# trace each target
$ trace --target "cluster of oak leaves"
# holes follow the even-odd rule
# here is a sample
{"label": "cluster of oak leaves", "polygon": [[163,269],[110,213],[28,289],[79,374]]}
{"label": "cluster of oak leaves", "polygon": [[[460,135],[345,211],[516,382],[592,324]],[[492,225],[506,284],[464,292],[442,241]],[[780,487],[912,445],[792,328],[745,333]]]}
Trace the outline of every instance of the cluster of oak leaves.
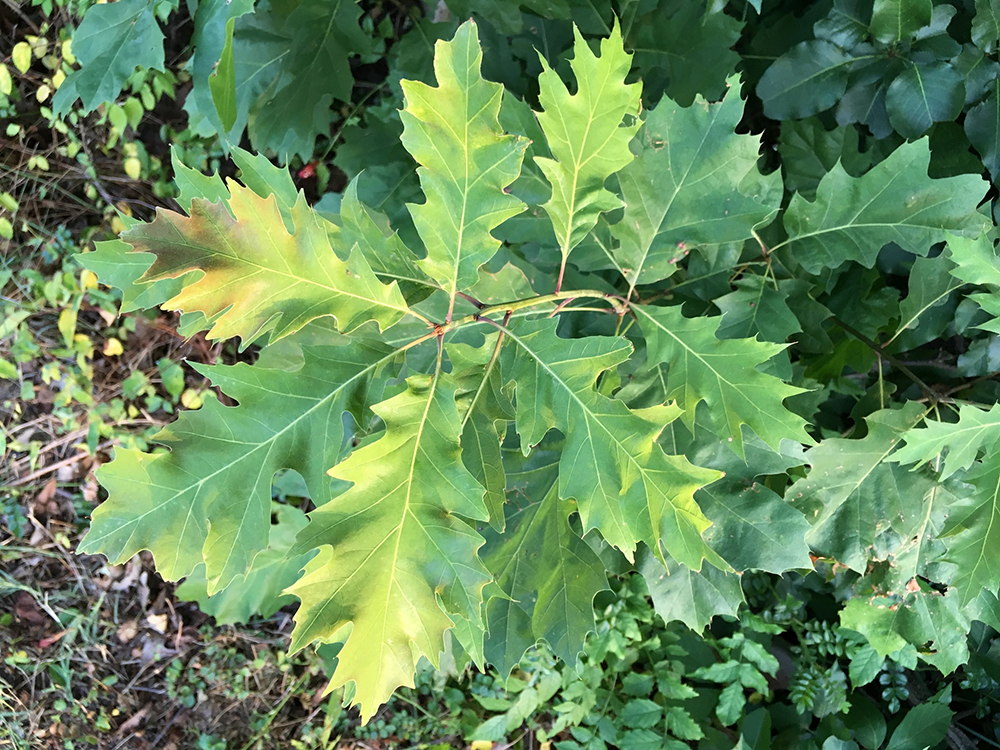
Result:
{"label": "cluster of oak leaves", "polygon": [[[862,439],[828,438],[816,444],[790,403],[808,391],[793,385],[786,330],[773,336],[762,318],[740,335],[740,315],[688,317],[670,300],[670,279],[691,247],[704,266],[730,261],[742,316],[756,316],[769,291],[853,261],[870,268],[887,242],[921,257],[943,242],[954,288],[969,284],[988,331],[1000,332],[1000,268],[987,232],[992,223],[975,209],[986,187],[977,175],[930,180],[926,139],[904,145],[860,178],[836,166],[820,183],[814,202],[795,195],[783,209],[781,176],[757,171],[758,139],[734,132],[743,110],[736,80],[722,101],[682,108],[667,98],[641,113],[641,83],[624,83],[631,64],[617,28],[596,53],[577,33],[573,66],[575,94],[542,62],[538,112],[481,77],[477,28],[471,21],[435,49],[436,86],[404,80],[403,144],[416,161],[425,202],[408,206],[422,247],[417,254],[348,188],[336,218],[314,212],[283,171],[236,149],[244,185],[177,168],[186,216],[164,210],[81,260],[123,293],[123,310],[157,306],[182,312],[181,331],[265,344],[255,365],[198,367],[237,407],[210,400],[160,433],[154,454],[121,449],[98,476],[109,494],[80,549],[119,562],[149,548],[163,577],[203,576],[209,595],[242,590],[259,570],[280,568],[298,607],[293,649],[315,642],[342,644],[331,686],[349,685],[365,719],[400,685],[410,684],[419,657],[436,662],[450,636],[479,664],[492,663],[505,675],[539,637],[571,661],[594,625],[593,596],[607,586],[607,569],[638,568],[663,616],[701,629],[714,614],[735,615],[742,600],[740,571],[810,569],[810,551],[863,574],[841,617],[883,656],[912,642],[924,660],[947,672],[967,660],[965,636],[974,617],[1000,628],[1000,409],[909,400],[873,412]],[[300,473],[316,508],[306,516],[287,505],[272,525],[272,478],[283,469]],[[785,305],[805,351],[818,321]],[[779,487],[758,478],[793,475]]]}

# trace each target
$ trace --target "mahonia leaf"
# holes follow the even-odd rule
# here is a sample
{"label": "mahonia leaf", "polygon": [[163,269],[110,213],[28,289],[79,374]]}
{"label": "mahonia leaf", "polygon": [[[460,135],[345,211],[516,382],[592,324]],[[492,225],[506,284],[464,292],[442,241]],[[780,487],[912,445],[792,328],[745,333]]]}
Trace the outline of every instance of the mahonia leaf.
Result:
{"label": "mahonia leaf", "polygon": [[665,564],[646,549],[637,556],[637,567],[645,580],[656,611],[665,622],[679,620],[698,633],[703,631],[715,616],[735,616],[744,598],[739,575],[708,566],[699,572],[678,564],[673,559],[667,559]]}
{"label": "mahonia leaf", "polygon": [[980,175],[963,175],[941,179],[930,179],[927,174],[931,154],[926,139],[902,145],[860,178],[851,177],[839,163],[819,182],[814,203],[799,195],[794,195],[782,219],[789,238],[772,248],[772,253],[784,247],[807,272],[818,273],[823,267],[836,267],[851,259],[871,268],[883,245],[893,241],[908,252],[925,255],[933,244],[946,240],[949,233],[975,238],[986,230],[990,221],[976,210],[986,188]]}
{"label": "mahonia leaf", "polygon": [[804,429],[805,421],[786,408],[782,400],[804,391],[755,369],[786,348],[781,345],[750,339],[720,339],[715,335],[720,323],[720,318],[684,318],[679,307],[636,306],[632,307],[647,340],[647,354],[650,365],[662,363],[670,365],[667,398],[676,399],[683,410],[685,423],[693,427],[697,405],[705,400],[717,428],[728,434],[738,455],[744,457],[742,425],[747,425],[773,449],[778,449],[782,438],[809,444],[813,442]]}
{"label": "mahonia leaf", "polygon": [[986,286],[990,291],[972,294],[968,296],[993,318],[977,327],[996,333],[1000,333],[1000,262],[993,247],[993,240],[985,235],[975,239],[948,236],[947,240],[950,257],[958,266],[950,271],[957,278],[965,282]]}
{"label": "mahonia leaf", "polygon": [[631,345],[623,338],[601,337],[562,339],[555,334],[557,319],[520,321],[504,330],[514,344],[505,350],[504,378],[516,382],[517,428],[525,454],[553,427],[566,436],[560,463],[559,495],[577,500],[585,532],[597,527],[604,539],[631,558],[637,541],[643,541],[659,553],[659,544],[684,564],[698,570],[703,558],[722,567],[729,567],[706,545],[701,535],[709,524],[692,497],[695,490],[720,476],[717,472],[696,467],[682,456],[667,456],[655,441],[665,425],[680,413],[676,408],[658,407],[633,413],[620,401],[604,397],[593,388],[600,373],[625,361],[631,352]]}
{"label": "mahonia leaf", "polygon": [[486,643],[486,658],[506,677],[517,664],[527,648],[542,638],[566,664],[573,665],[588,633],[596,629],[593,600],[597,593],[608,588],[605,568],[598,556],[571,527],[569,517],[577,509],[572,501],[559,499],[556,479],[557,471],[551,471],[548,492],[536,486],[520,504],[515,503],[507,518],[508,531],[504,536],[487,532],[487,543],[482,552],[483,559],[508,597],[495,597],[487,605],[488,637]]}
{"label": "mahonia leaf", "polygon": [[251,569],[243,576],[236,578],[222,590],[211,596],[207,594],[209,585],[203,565],[199,565],[175,591],[177,598],[186,601],[196,601],[200,610],[214,618],[218,624],[246,623],[254,616],[269,617],[281,607],[295,603],[295,598],[283,593],[284,589],[294,584],[311,554],[293,555],[288,554],[298,533],[308,523],[305,514],[295,506],[273,503],[273,512],[278,521],[270,527],[268,547],[254,558]]}
{"label": "mahonia leaf", "polygon": [[270,528],[272,475],[279,469],[296,469],[304,478],[314,500],[319,503],[330,496],[330,483],[325,473],[341,454],[344,436],[343,413],[351,410],[359,420],[368,401],[380,391],[372,377],[395,353],[381,344],[358,340],[341,347],[304,347],[305,363],[299,371],[267,370],[247,365],[196,367],[241,405],[229,408],[210,398],[200,410],[183,412],[177,421],[157,434],[155,440],[172,448],[168,453],[148,454],[119,447],[114,461],[101,467],[97,476],[109,492],[109,498],[94,511],[90,529],[78,548],[87,554],[102,553],[117,565],[146,548],[153,552],[159,574],[172,581],[191,573],[199,563],[205,562],[211,595],[248,570],[256,554],[267,547]]}
{"label": "mahonia leaf", "polygon": [[243,348],[267,332],[273,341],[295,332],[311,320],[327,315],[336,317],[340,329],[347,332],[372,319],[384,329],[399,321],[409,310],[396,284],[381,285],[359,251],[353,252],[345,263],[336,256],[323,227],[302,196],[291,211],[295,234],[285,231],[274,197],[265,199],[231,181],[229,212],[224,205],[194,200],[190,217],[159,209],[154,222],[133,227],[121,236],[138,251],[157,256],[141,281],[158,281],[200,270],[201,278],[186,283],[181,291],[162,306],[187,312],[198,310],[214,320],[208,336],[222,339],[240,336]]}
{"label": "mahonia leaf", "polygon": [[401,81],[406,102],[401,114],[404,126],[402,143],[420,166],[417,171],[427,202],[408,206],[428,255],[417,264],[450,295],[452,308],[456,294],[477,282],[479,267],[492,258],[501,244],[489,233],[506,219],[523,211],[524,203],[504,191],[518,176],[528,139],[503,134],[498,119],[503,87],[482,78],[480,71],[482,56],[476,24],[471,20],[460,26],[451,42],[438,41],[435,46],[434,68],[439,86],[433,87],[419,81]]}
{"label": "mahonia leaf", "polygon": [[969,403],[958,406],[958,421],[954,423],[926,420],[924,429],[912,429],[904,435],[905,445],[892,455],[890,460],[904,464],[936,460],[946,450],[941,480],[947,479],[958,471],[970,468],[981,450],[985,449],[989,453],[994,453],[1000,438],[1000,404],[995,404],[988,412]]}
{"label": "mahonia leaf", "polygon": [[618,176],[625,204],[624,216],[611,230],[620,245],[613,252],[631,287],[660,280],[672,274],[688,246],[742,241],[751,237],[755,228],[773,219],[781,200],[780,173],[762,178],[757,169],[759,138],[734,132],[743,115],[743,103],[734,79],[725,98],[719,103],[708,103],[699,98],[693,105],[684,109],[665,97],[647,116],[636,143],[637,158],[622,169]]}
{"label": "mahonia leaf", "polygon": [[537,115],[553,158],[536,157],[535,161],[553,188],[551,198],[542,206],[551,218],[563,261],[594,227],[600,214],[620,207],[623,203],[605,187],[605,180],[634,159],[628,145],[639,126],[641,83],[624,84],[630,69],[632,56],[624,51],[620,27],[616,24],[609,37],[602,40],[600,58],[595,55],[575,26],[574,55],[571,65],[578,89],[572,96],[560,77],[539,53],[543,71],[539,77],[539,101],[544,110]]}
{"label": "mahonia leaf", "polygon": [[854,570],[863,573],[869,561],[869,551],[878,532],[887,524],[893,510],[909,503],[922,479],[917,475],[885,462],[907,431],[922,417],[924,411],[920,403],[910,402],[900,409],[879,411],[867,417],[868,434],[860,440],[829,438],[807,451],[806,457],[811,469],[807,477],[799,480],[787,490],[786,495],[792,505],[803,512],[813,526],[806,540],[823,555],[828,555]]}
{"label": "mahonia leaf", "polygon": [[398,686],[412,686],[418,658],[423,656],[436,666],[446,631],[454,626],[448,612],[482,630],[482,595],[490,576],[476,554],[485,540],[461,517],[483,521],[489,516],[483,501],[483,489],[462,462],[459,440],[461,424],[455,401],[456,386],[449,376],[439,372],[432,376],[411,376],[404,392],[371,408],[387,425],[383,437],[358,449],[330,471],[333,477],[354,483],[349,490],[314,510],[292,553],[320,548],[318,555],[307,564],[303,577],[287,590],[301,599],[291,646],[296,651],[312,641],[332,642],[344,625],[352,624],[329,689],[355,682],[354,700],[366,722]]}

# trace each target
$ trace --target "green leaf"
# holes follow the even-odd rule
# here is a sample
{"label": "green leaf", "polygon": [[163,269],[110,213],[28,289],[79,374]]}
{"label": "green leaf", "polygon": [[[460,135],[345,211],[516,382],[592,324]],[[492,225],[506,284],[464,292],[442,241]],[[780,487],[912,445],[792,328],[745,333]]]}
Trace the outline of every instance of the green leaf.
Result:
{"label": "green leaf", "polygon": [[171,581],[189,574],[204,561],[211,595],[248,570],[256,554],[267,547],[271,512],[271,478],[278,469],[295,469],[304,477],[314,500],[320,503],[331,495],[325,470],[336,462],[343,447],[343,412],[352,411],[358,420],[369,398],[379,392],[371,383],[377,369],[393,355],[385,346],[357,342],[345,347],[304,348],[305,364],[299,371],[265,370],[243,364],[197,368],[241,405],[229,408],[210,398],[200,410],[183,412],[177,421],[157,434],[155,440],[172,448],[169,453],[147,454],[120,447],[113,462],[100,468],[99,479],[109,491],[109,498],[94,511],[91,527],[80,546],[81,551],[104,554],[114,563],[123,562],[144,549],[152,550],[160,574]]}
{"label": "green leaf", "polygon": [[808,475],[791,486],[785,493],[792,505],[803,512],[813,526],[806,540],[822,554],[831,556],[851,569],[863,572],[868,565],[869,549],[874,542],[879,524],[884,524],[893,508],[904,506],[921,480],[919,476],[883,462],[898,445],[903,436],[922,416],[924,411],[919,403],[909,402],[900,410],[880,410],[866,418],[869,433],[861,440],[828,438],[806,452],[807,461],[812,467]]}
{"label": "green leaf", "polygon": [[789,439],[808,444],[813,442],[804,429],[805,422],[782,405],[783,399],[803,391],[755,368],[783,350],[783,346],[750,339],[718,339],[715,334],[720,320],[711,318],[685,318],[678,307],[637,306],[632,306],[646,337],[649,363],[669,364],[667,397],[675,399],[683,410],[685,423],[693,426],[697,405],[704,400],[718,429],[729,437],[738,456],[744,457],[742,426],[747,425],[772,448],[777,449],[782,439]]}
{"label": "green leaf", "polygon": [[294,598],[282,592],[294,583],[311,555],[289,555],[297,533],[308,524],[305,515],[297,507],[274,503],[272,509],[278,520],[270,529],[267,548],[256,556],[248,573],[235,579],[223,589],[210,597],[207,592],[209,584],[202,564],[176,588],[176,597],[185,601],[196,601],[201,610],[215,619],[219,625],[245,623],[254,616],[269,617],[282,607],[296,602]]}
{"label": "green leaf", "polygon": [[516,501],[507,518],[508,532],[503,535],[487,532],[482,557],[500,587],[510,598],[495,597],[487,605],[488,636],[486,642],[486,658],[506,677],[517,664],[527,648],[542,638],[566,664],[574,664],[588,634],[596,629],[593,601],[597,593],[608,588],[604,566],[596,554],[570,526],[570,515],[576,511],[575,503],[558,498],[555,466],[549,463],[549,490],[533,485],[532,493],[543,493],[541,500]]}
{"label": "green leaf", "polygon": [[762,484],[755,482],[748,487],[727,477],[698,491],[695,498],[713,525],[705,532],[705,540],[737,571],[755,569],[778,573],[793,569],[807,569],[812,567],[806,537],[810,525],[801,512],[787,504],[782,498]]}
{"label": "green leaf", "polygon": [[[205,175],[201,172],[185,165],[182,160],[180,148],[175,144],[171,149],[171,165],[174,171],[174,179],[178,192],[177,201],[185,211],[189,212],[194,198],[200,198],[213,203],[224,202],[228,205],[230,194],[229,190],[224,181],[219,174]],[[151,265],[153,259],[152,256],[146,266]]]}
{"label": "green leaf", "polygon": [[797,121],[782,122],[778,151],[781,156],[784,186],[787,190],[799,193],[809,200],[815,200],[816,189],[822,179],[842,158],[854,174],[857,167],[870,167],[871,155],[859,154],[859,141],[857,128],[839,127],[829,131],[819,117],[813,117]]}
{"label": "green leaf", "polygon": [[964,476],[964,481],[974,487],[971,494],[952,506],[947,525],[939,536],[946,538],[947,552],[945,559],[958,567],[950,583],[957,590],[961,607],[978,597],[984,588],[995,594],[1000,584],[1000,453],[994,448]]}
{"label": "green leaf", "polygon": [[[238,18],[254,11],[253,0],[203,0],[198,4],[194,17],[194,31],[191,39],[192,55],[186,64],[186,69],[191,75],[191,88],[184,100],[184,108],[189,116],[189,126],[197,132],[207,134],[217,133],[221,135],[234,128],[234,123],[224,129],[212,87],[213,76],[225,55],[230,54],[233,94],[233,116],[238,118],[238,104],[236,98],[236,66],[240,61],[238,55],[232,54],[234,32]],[[245,122],[246,112],[239,130],[241,134]],[[239,142],[239,132],[232,139]]]}
{"label": "green leaf", "polygon": [[951,273],[954,265],[945,254],[931,258],[916,258],[911,267],[908,279],[908,294],[900,304],[900,323],[896,333],[883,346],[887,346],[902,336],[900,349],[910,349],[933,340],[942,334],[953,319],[953,309],[944,309],[942,315],[934,316],[935,309],[943,307],[954,291],[964,285]]}
{"label": "green leaf", "polygon": [[523,321],[504,329],[512,343],[502,364],[505,379],[516,382],[517,429],[525,453],[551,429],[559,429],[566,437],[560,462],[559,495],[577,500],[584,532],[596,527],[604,538],[631,559],[637,541],[643,541],[656,551],[660,545],[684,564],[698,570],[702,559],[727,567],[705,543],[701,535],[709,523],[692,497],[696,489],[719,477],[717,472],[696,467],[682,456],[667,456],[655,441],[663,427],[679,413],[664,406],[633,413],[620,401],[607,398],[593,389],[600,372],[625,361],[632,349],[625,339],[608,337],[561,339],[555,334],[557,320],[545,319],[535,322]]}
{"label": "green leaf", "polygon": [[958,408],[958,421],[953,423],[927,420],[923,429],[912,429],[904,435],[905,445],[892,455],[891,460],[903,464],[932,461],[944,454],[944,465],[941,471],[941,480],[947,479],[958,471],[970,468],[980,452],[994,453],[1000,440],[1000,404],[995,404],[988,412],[971,404],[961,404]]}
{"label": "green leaf", "polygon": [[886,44],[891,44],[911,38],[923,27],[931,23],[933,8],[932,0],[875,0],[870,27],[871,32],[876,41]]}
{"label": "green leaf", "polygon": [[648,12],[624,24],[629,28],[625,46],[634,53],[633,67],[638,73],[647,92],[663,87],[666,96],[685,107],[690,106],[698,94],[711,102],[722,98],[727,88],[726,80],[736,70],[739,59],[733,48],[740,36],[741,22],[724,12],[722,8],[678,0],[667,0],[656,5]]}
{"label": "green leaf", "polygon": [[503,385],[499,369],[496,365],[499,344],[498,333],[487,338],[486,346],[477,349],[461,344],[448,344],[447,349],[453,368],[453,374],[460,387],[458,401],[462,422],[461,444],[463,449],[462,459],[466,467],[486,490],[485,502],[489,512],[490,525],[496,530],[502,532],[504,528],[504,495],[506,488],[506,479],[501,456],[501,442],[507,430],[507,424],[514,419],[514,409],[508,390]]}
{"label": "green leaf", "polygon": [[664,738],[659,734],[649,729],[635,729],[624,732],[618,745],[621,750],[661,750],[664,746]]}
{"label": "green leaf", "polygon": [[715,298],[714,303],[724,315],[715,334],[720,339],[750,338],[759,335],[765,341],[782,344],[793,334],[802,331],[801,324],[786,302],[789,295],[765,276],[747,275],[734,281],[735,291]]}
{"label": "green leaf", "polygon": [[79,97],[84,113],[89,113],[105,102],[113,102],[123,88],[136,67],[161,70],[164,66],[163,36],[154,13],[156,0],[117,0],[117,2],[90,6],[72,38],[72,52],[82,67],[66,77],[53,98],[53,113],[64,116]]}
{"label": "green leaf", "polygon": [[386,217],[362,204],[358,196],[358,179],[354,178],[348,185],[343,194],[340,211],[342,225],[341,234],[344,245],[351,246],[355,243],[375,273],[382,278],[397,281],[404,292],[420,287],[432,289],[437,286],[419,268],[417,258],[390,227]]}
{"label": "green leaf", "polygon": [[409,311],[396,285],[382,286],[359,252],[353,252],[345,263],[334,254],[325,230],[302,197],[292,210],[294,235],[284,229],[275,199],[261,199],[254,192],[231,181],[230,215],[223,205],[194,200],[190,218],[162,210],[152,223],[136,226],[122,235],[137,251],[154,254],[157,258],[141,280],[148,281],[176,278],[197,270],[201,278],[186,283],[180,292],[162,305],[171,309],[202,312],[214,322],[208,335],[213,338],[241,337],[243,348],[267,332],[273,341],[297,331],[310,320],[328,315],[336,317],[340,330],[349,331],[372,319],[384,329],[400,320]]}
{"label": "green leaf", "polygon": [[646,550],[641,550],[637,557],[637,568],[645,580],[656,611],[666,624],[678,619],[697,633],[701,633],[716,615],[735,616],[740,605],[744,600],[739,576],[707,565],[699,572],[678,564],[670,558],[664,564]]}
{"label": "green leaf", "polygon": [[975,15],[973,19],[971,32],[973,43],[985,53],[991,54],[997,51],[997,46],[1000,39],[1000,3],[996,0],[975,0]]}
{"label": "green leaf", "polygon": [[951,259],[958,265],[950,272],[956,277],[964,282],[988,286],[989,292],[970,294],[968,298],[979,304],[982,309],[992,317],[990,321],[977,327],[1000,334],[1000,268],[1000,264],[993,246],[993,240],[987,235],[972,240],[959,237],[948,237],[948,249]]}
{"label": "green leaf", "polygon": [[640,729],[653,727],[661,721],[663,714],[663,709],[656,703],[647,699],[634,699],[627,702],[617,716],[627,727]]}
{"label": "green leaf", "polygon": [[991,83],[989,94],[985,100],[970,109],[966,114],[964,125],[965,132],[970,142],[979,154],[983,164],[994,180],[1000,179],[1000,78],[996,78]]}
{"label": "green leaf", "polygon": [[863,634],[879,657],[883,658],[909,644],[926,651],[920,656],[947,675],[969,659],[966,638],[969,626],[969,617],[960,611],[957,593],[951,591],[947,596],[934,592],[919,590],[887,596],[876,595],[871,597],[856,596],[848,600],[840,615],[842,626]]}
{"label": "green leaf", "polygon": [[[305,0],[289,6],[291,11],[283,14],[285,4],[272,4],[265,18],[270,20],[270,30],[281,38],[280,53],[271,75],[259,74],[264,94],[253,103],[249,132],[257,151],[273,150],[284,161],[297,154],[305,161],[311,157],[317,134],[328,135],[334,118],[333,101],[349,102],[354,81],[349,62],[352,53],[367,53],[371,45],[371,38],[361,30],[359,20],[362,12],[356,0]],[[258,65],[272,59],[267,48],[258,49],[251,45],[246,51],[234,53],[238,57],[256,58]],[[243,85],[254,85],[247,74]],[[242,76],[236,71],[237,87]]]}
{"label": "green leaf", "polygon": [[570,253],[594,227],[600,214],[621,207],[621,201],[604,186],[607,179],[632,161],[629,143],[639,126],[641,83],[625,84],[632,58],[623,50],[620,27],[616,24],[609,37],[602,40],[598,58],[575,26],[574,56],[571,65],[578,89],[572,96],[557,72],[539,55],[543,70],[539,78],[539,101],[544,110],[537,115],[553,158],[535,157],[535,161],[553,188],[551,198],[542,206],[551,219],[564,263]]}
{"label": "green leaf", "polygon": [[725,686],[719,695],[719,701],[716,707],[716,715],[720,723],[724,726],[731,726],[742,716],[746,701],[743,685],[737,681]]}
{"label": "green leaf", "polygon": [[477,282],[479,267],[495,255],[500,243],[489,233],[506,219],[524,210],[523,203],[503,190],[517,178],[528,140],[502,134],[498,119],[503,87],[482,78],[480,71],[482,57],[476,24],[470,20],[460,27],[451,42],[437,41],[435,48],[435,71],[438,83],[436,88],[417,81],[402,81],[406,104],[401,113],[404,126],[402,142],[420,165],[418,173],[427,202],[408,206],[428,253],[417,265],[450,295],[452,310],[456,293]]}
{"label": "green leaf", "polygon": [[264,154],[255,154],[234,146],[231,150],[231,157],[239,170],[239,180],[261,198],[274,197],[286,228],[293,231],[295,224],[292,215],[292,210],[298,201],[299,193],[287,168],[276,167]]}
{"label": "green leaf", "polygon": [[891,241],[909,252],[925,256],[932,244],[947,240],[948,232],[974,238],[985,231],[989,220],[975,210],[986,188],[981,177],[966,175],[932,181],[926,174],[931,154],[925,140],[902,146],[860,178],[852,178],[840,164],[822,179],[814,203],[794,195],[782,219],[789,238],[771,249],[773,253],[789,248],[781,257],[792,256],[808,273],[817,273],[824,267],[836,267],[848,260],[853,260],[872,268],[880,249]]}
{"label": "green leaf", "polygon": [[845,49],[851,50],[863,42],[869,36],[869,26],[871,21],[872,5],[861,0],[834,0],[833,7],[827,16],[813,25],[813,29],[816,37],[833,43]]}
{"label": "green leaf", "polygon": [[655,282],[672,274],[688,246],[744,241],[752,236],[753,230],[771,220],[778,209],[781,197],[776,174],[771,178],[762,177],[756,168],[760,143],[755,136],[736,134],[735,129],[743,114],[743,103],[735,86],[720,103],[710,104],[700,99],[686,109],[665,98],[648,115],[636,143],[637,158],[622,169],[618,177],[626,207],[623,219],[611,228],[619,247],[612,251],[630,286]]}
{"label": "green leaf", "polygon": [[417,661],[421,655],[437,666],[445,632],[454,625],[449,613],[481,629],[482,590],[491,577],[476,554],[485,540],[459,516],[480,521],[488,518],[481,487],[461,462],[459,439],[461,425],[455,402],[455,385],[446,374],[409,377],[406,391],[371,408],[387,425],[383,437],[355,451],[329,472],[336,478],[354,483],[348,491],[314,510],[292,553],[320,547],[319,554],[307,564],[303,577],[287,591],[302,599],[290,648],[295,651],[313,641],[331,642],[343,625],[352,624],[329,688],[355,683],[354,701],[366,722],[397,686],[412,686]]}
{"label": "green leaf", "polygon": [[137,283],[155,260],[155,256],[149,253],[133,252],[134,247],[118,239],[95,242],[95,251],[82,253],[75,256],[82,266],[94,272],[103,284],[122,290],[122,298],[119,310],[121,314],[155,307],[180,293],[184,283],[183,277],[163,280],[152,283]]}
{"label": "green leaf", "polygon": [[936,702],[928,702],[916,706],[909,711],[894,731],[885,750],[912,750],[916,748],[934,747],[943,740],[952,724],[954,713],[946,705]]}
{"label": "green leaf", "polygon": [[213,101],[225,131],[232,130],[237,117],[236,85],[233,54],[233,34],[235,23],[235,18],[230,18],[226,25],[226,39],[217,68],[208,79]]}
{"label": "green leaf", "polygon": [[912,140],[924,135],[934,123],[954,120],[961,113],[965,98],[965,86],[962,74],[947,62],[932,62],[925,64],[916,63],[906,68],[889,86],[886,93],[886,106],[890,122],[897,132],[906,138]]}
{"label": "green leaf", "polygon": [[886,658],[880,654],[869,644],[862,644],[850,657],[849,674],[852,688],[856,690],[874,680],[879,674]]}
{"label": "green leaf", "polygon": [[762,101],[765,114],[770,118],[777,120],[801,119],[829,109],[841,99],[847,89],[849,72],[856,59],[838,46],[827,41],[816,39],[800,43],[780,57],[769,67],[757,85],[757,95]]}

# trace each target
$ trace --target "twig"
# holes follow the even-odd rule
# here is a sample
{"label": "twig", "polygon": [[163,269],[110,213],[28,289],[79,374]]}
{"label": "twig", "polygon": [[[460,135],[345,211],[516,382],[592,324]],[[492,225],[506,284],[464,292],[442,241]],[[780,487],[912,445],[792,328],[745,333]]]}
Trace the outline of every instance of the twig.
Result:
{"label": "twig", "polygon": [[[39,469],[24,477],[19,478],[5,484],[4,486],[10,488],[24,485],[61,468],[70,465],[90,456],[90,454],[84,453],[80,453],[46,467]],[[101,450],[111,445],[115,441],[109,440],[98,445],[97,450]]]}
{"label": "twig", "polygon": [[870,348],[879,358],[888,362],[907,377],[922,390],[924,394],[931,402],[938,403],[942,398],[901,362],[893,356],[883,351],[881,347],[869,338],[835,316],[830,319],[837,325]]}

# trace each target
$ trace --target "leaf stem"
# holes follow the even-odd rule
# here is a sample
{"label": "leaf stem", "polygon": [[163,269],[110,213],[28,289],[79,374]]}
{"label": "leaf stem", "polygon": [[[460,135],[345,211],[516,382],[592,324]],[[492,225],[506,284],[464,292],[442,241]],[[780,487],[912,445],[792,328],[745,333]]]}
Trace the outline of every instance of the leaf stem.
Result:
{"label": "leaf stem", "polygon": [[[471,416],[480,396],[482,395],[493,368],[497,361],[506,332],[505,328],[501,328],[498,337],[494,350],[490,359],[484,369],[484,375],[463,419],[461,427],[463,432],[466,424]],[[501,325],[507,327],[513,312],[508,312],[505,316]]]}

